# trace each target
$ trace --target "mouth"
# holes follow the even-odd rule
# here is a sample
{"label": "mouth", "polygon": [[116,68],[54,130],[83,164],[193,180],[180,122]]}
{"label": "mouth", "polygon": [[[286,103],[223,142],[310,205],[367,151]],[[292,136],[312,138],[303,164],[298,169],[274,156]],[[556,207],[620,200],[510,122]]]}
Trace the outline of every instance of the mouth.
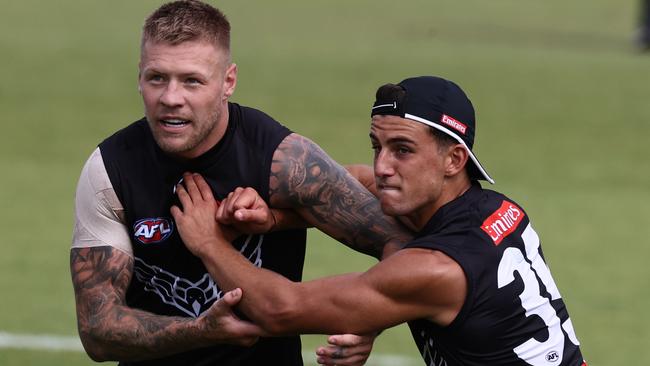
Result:
{"label": "mouth", "polygon": [[182,119],[174,118],[164,118],[166,119],[161,119],[159,120],[162,125],[169,128],[181,128],[190,124],[191,121]]}
{"label": "mouth", "polygon": [[399,187],[390,185],[382,184],[378,184],[377,186],[378,190],[383,191],[394,191],[399,190]]}

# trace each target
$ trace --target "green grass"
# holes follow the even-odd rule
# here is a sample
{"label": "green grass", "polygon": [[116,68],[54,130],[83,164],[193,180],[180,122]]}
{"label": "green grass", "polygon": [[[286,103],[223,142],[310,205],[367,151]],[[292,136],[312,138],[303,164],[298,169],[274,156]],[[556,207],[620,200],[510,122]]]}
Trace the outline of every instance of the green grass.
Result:
{"label": "green grass", "polygon": [[[650,364],[650,318],[644,314],[650,306],[650,270],[645,262],[650,256],[650,147],[646,141],[650,135],[650,55],[637,54],[630,45],[636,19],[637,1],[576,0],[416,1],[218,1],[233,24],[233,56],[239,67],[239,85],[233,101],[260,108],[315,141],[342,163],[371,162],[368,134],[370,104],[377,86],[413,75],[438,74],[457,81],[469,94],[477,109],[478,123],[477,155],[497,181],[495,188],[511,196],[527,210],[543,242],[546,257],[567,304],[585,355],[592,366]],[[68,251],[71,234],[74,186],[84,160],[100,140],[143,114],[136,86],[139,31],[143,19],[160,1],[0,1],[0,172],[0,227],[3,235],[0,244],[0,331],[72,335],[76,332],[72,291],[68,269]],[[305,278],[366,269],[373,261],[347,250],[319,233],[310,233]],[[0,349],[0,365],[83,365],[92,363],[84,354]],[[384,332],[375,346],[375,352],[418,356],[405,327]],[[324,337],[305,336],[305,349],[313,349]]]}

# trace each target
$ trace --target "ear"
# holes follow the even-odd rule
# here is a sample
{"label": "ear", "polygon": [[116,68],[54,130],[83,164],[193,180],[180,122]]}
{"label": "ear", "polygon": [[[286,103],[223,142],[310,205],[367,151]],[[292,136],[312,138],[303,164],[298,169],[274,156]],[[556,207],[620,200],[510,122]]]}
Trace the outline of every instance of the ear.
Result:
{"label": "ear", "polygon": [[237,82],[237,65],[233,63],[227,68],[224,79],[224,90],[223,99],[226,100],[231,97],[235,90]]}
{"label": "ear", "polygon": [[460,144],[455,144],[449,148],[446,159],[445,170],[445,174],[448,176],[454,176],[458,174],[463,171],[467,163],[469,156],[468,152],[464,145]]}

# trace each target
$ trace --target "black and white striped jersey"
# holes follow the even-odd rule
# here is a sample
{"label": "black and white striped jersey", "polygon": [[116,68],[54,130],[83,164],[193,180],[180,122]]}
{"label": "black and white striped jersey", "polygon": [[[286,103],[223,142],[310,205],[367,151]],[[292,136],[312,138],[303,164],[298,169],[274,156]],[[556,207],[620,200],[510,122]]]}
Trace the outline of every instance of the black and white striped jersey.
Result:
{"label": "black and white striped jersey", "polygon": [[438,210],[424,228],[406,248],[426,248],[443,252],[461,265],[467,279],[467,294],[465,302],[456,319],[448,327],[441,327],[429,321],[420,319],[409,323],[412,334],[427,365],[468,366],[500,365],[581,366],[584,362],[568,312],[543,256],[539,238],[524,210],[508,197],[496,192],[482,189],[478,183],[473,183],[470,189],[458,198],[448,203]]}

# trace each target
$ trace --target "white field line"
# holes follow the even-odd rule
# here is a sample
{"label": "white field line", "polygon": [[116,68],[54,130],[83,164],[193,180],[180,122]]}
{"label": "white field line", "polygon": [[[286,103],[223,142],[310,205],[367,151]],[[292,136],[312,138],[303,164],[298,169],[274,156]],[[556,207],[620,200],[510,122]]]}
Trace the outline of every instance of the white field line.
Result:
{"label": "white field line", "polygon": [[[420,366],[424,364],[423,360],[411,357],[393,354],[372,353],[365,365],[368,366]],[[301,351],[305,366],[317,366],[315,352],[306,350]]]}
{"label": "white field line", "polygon": [[0,331],[0,348],[30,349],[37,350],[66,351],[83,351],[83,348],[78,337],[52,335],[36,334],[13,334]]}
{"label": "white field line", "polygon": [[[17,334],[0,331],[0,348],[23,349],[50,351],[70,351],[83,352],[83,348],[78,337],[74,336],[67,336],[40,334]],[[398,355],[372,353],[366,365],[369,366],[409,366],[421,365],[422,361],[415,358]],[[316,365],[315,358],[315,354],[313,351],[303,350],[302,355],[306,365]]]}

